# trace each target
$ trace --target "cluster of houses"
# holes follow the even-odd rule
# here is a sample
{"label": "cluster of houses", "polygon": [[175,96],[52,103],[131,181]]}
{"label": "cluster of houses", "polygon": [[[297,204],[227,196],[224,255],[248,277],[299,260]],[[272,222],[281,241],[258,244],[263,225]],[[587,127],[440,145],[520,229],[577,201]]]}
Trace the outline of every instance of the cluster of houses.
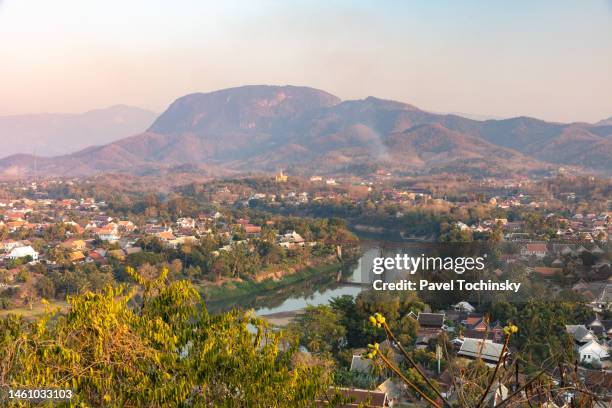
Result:
{"label": "cluster of houses", "polygon": [[[455,306],[454,310],[437,313],[410,313],[409,316],[418,322],[418,328],[415,348],[420,349],[425,349],[444,331],[454,338],[451,342],[453,349],[444,352],[453,352],[460,358],[470,361],[480,359],[489,366],[494,366],[503,354],[503,328],[500,322],[488,323],[484,315],[474,313],[474,309],[468,302],[461,302]],[[379,399],[387,401],[387,405],[380,406],[397,406],[411,403],[406,386],[397,379],[382,375],[380,379],[380,384],[375,391],[361,390],[351,390],[356,395],[374,392],[379,394]],[[454,392],[454,383],[448,370],[437,373],[420,366],[420,370],[436,377],[444,397],[451,398]],[[361,350],[356,350],[353,355],[350,370],[366,375],[375,375],[374,362],[362,356]],[[398,365],[402,362],[403,357],[389,341],[385,340],[380,346],[382,352]],[[499,401],[494,392],[488,398],[488,407]],[[497,391],[505,390],[503,394],[508,395],[505,386],[500,385]],[[441,349],[436,353],[439,359],[443,358]],[[508,355],[507,351],[504,358]]]}
{"label": "cluster of houses", "polygon": [[[612,218],[609,212],[597,214],[591,213],[583,215],[579,213],[575,214],[571,219],[559,217],[552,213],[547,214],[546,218],[556,217],[556,222],[563,226],[557,229],[554,236],[554,242],[597,244],[607,244],[610,235],[612,237]],[[509,221],[505,218],[497,218],[482,221],[471,225],[461,222],[456,222],[455,225],[460,231],[470,231],[480,233],[491,233],[496,227],[501,227],[506,241],[526,241],[534,238],[543,237],[543,231],[539,233],[531,231],[527,231],[525,221]]]}
{"label": "cluster of houses", "polygon": [[[415,348],[422,349],[430,348],[431,341],[444,331],[451,339],[452,349],[444,352],[455,353],[458,359],[468,362],[478,359],[490,367],[494,367],[498,361],[508,359],[512,353],[511,349],[504,351],[504,335],[502,322],[489,322],[486,316],[475,312],[475,308],[467,302],[459,302],[451,310],[435,313],[412,313],[408,315],[419,323]],[[595,320],[585,325],[574,325],[566,327],[567,334],[574,340],[576,354],[583,369],[581,376],[585,382],[595,390],[612,397],[612,372],[606,371],[611,369],[610,354],[612,347],[612,320]],[[408,406],[416,401],[409,393],[406,385],[390,373],[377,370],[373,361],[362,356],[365,350],[356,349],[353,354],[350,371],[357,374],[369,376],[378,380],[378,386],[372,390],[349,388],[339,388],[342,394],[348,396],[358,403],[370,400],[376,401],[378,405],[367,405],[379,407]],[[428,369],[419,364],[420,370],[436,380],[444,397],[450,399],[461,385],[461,379],[452,379],[452,373],[447,370]],[[505,399],[525,381],[524,375],[510,379],[507,384],[496,383],[483,406],[495,406]],[[393,363],[401,364],[404,357],[388,339],[379,345],[381,350]],[[547,400],[548,407],[570,407],[570,401],[567,395],[567,399]],[[442,351],[438,348],[436,358],[442,358]],[[603,371],[587,370],[587,368],[605,369]]]}
{"label": "cluster of houses", "polygon": [[608,247],[595,244],[577,243],[570,244],[564,243],[529,242],[521,246],[518,254],[501,256],[507,265],[517,262],[525,264],[527,274],[539,280],[547,281],[559,288],[570,288],[574,292],[580,295],[593,309],[597,314],[605,311],[612,300],[612,263]]}
{"label": "cluster of houses", "polygon": [[[386,182],[377,186],[376,181],[355,177],[338,180],[314,176],[308,182],[294,184],[287,182],[287,176],[281,172],[275,176],[276,182],[273,187],[247,188],[242,185],[223,184],[204,187],[212,203],[221,204],[230,203],[247,205],[253,201],[265,202],[271,206],[290,206],[318,202],[339,201],[356,204],[364,203],[366,199],[372,200],[381,205],[396,205],[400,207],[395,214],[400,219],[404,214],[401,207],[409,207],[423,202],[440,206],[470,208],[475,202],[438,197],[429,189],[421,187],[403,187],[393,186]],[[570,217],[552,213],[547,214],[546,218],[553,218],[562,227],[557,230],[554,237],[555,241],[571,243],[594,243],[600,245],[606,245],[612,229],[611,213],[577,212]],[[529,208],[543,210],[547,208],[546,200],[533,194],[515,193],[508,192],[524,184],[528,184],[526,180],[521,182],[509,180],[501,188],[498,182],[482,188],[482,195],[491,197],[488,201],[489,205],[502,209],[517,208]],[[506,241],[521,241],[545,238],[545,231],[528,231],[525,221],[510,221],[505,218],[493,218],[469,225],[463,222],[456,222],[456,228],[479,233],[489,233],[501,226]],[[547,235],[545,239],[553,239]]]}
{"label": "cluster of houses", "polygon": [[[14,261],[31,262],[35,263],[42,261],[49,265],[71,263],[86,263],[107,264],[111,259],[122,261],[131,254],[142,251],[140,247],[135,245],[138,239],[146,237],[155,237],[164,245],[174,248],[197,241],[203,236],[215,234],[225,242],[216,252],[233,250],[237,244],[244,243],[261,235],[263,226],[274,227],[275,221],[267,221],[265,225],[255,225],[247,219],[232,220],[218,211],[202,214],[195,218],[182,217],[169,224],[152,218],[139,225],[130,220],[113,218],[104,212],[106,204],[89,198],[79,200],[69,199],[57,200],[45,199],[33,200],[25,199],[0,201],[0,228],[7,232],[4,239],[0,240],[0,267],[14,265]],[[276,242],[281,248],[292,249],[307,245],[313,246],[315,242],[307,242],[298,232],[289,230],[276,235]],[[46,231],[62,224],[66,232],[53,239],[45,238]],[[20,232],[24,232],[28,239],[14,239]],[[240,240],[235,239],[235,232],[240,232],[244,238]],[[32,242],[38,240],[37,246]]]}

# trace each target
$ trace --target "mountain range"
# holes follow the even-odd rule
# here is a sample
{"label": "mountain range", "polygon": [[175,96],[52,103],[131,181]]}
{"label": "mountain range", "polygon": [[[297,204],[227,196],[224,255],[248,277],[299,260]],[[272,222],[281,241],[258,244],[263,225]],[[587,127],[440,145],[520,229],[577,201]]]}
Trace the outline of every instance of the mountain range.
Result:
{"label": "mountain range", "polygon": [[[294,173],[368,173],[381,168],[405,174],[441,172],[454,172],[496,175],[542,171],[568,166],[604,173],[612,173],[612,124],[605,120],[597,124],[577,123],[553,123],[527,117],[479,121],[452,114],[434,114],[405,103],[370,97],[360,100],[342,100],[326,92],[308,87],[252,85],[206,93],[195,93],[178,98],[143,132],[105,144],[54,157],[37,158],[36,167],[40,173],[64,176],[89,175],[105,172],[125,172],[137,174],[150,174],[163,169],[185,166],[218,174],[235,174],[251,172],[270,172],[283,168]],[[35,167],[32,155],[18,154],[0,160],[0,173],[16,175],[30,175]]]}
{"label": "mountain range", "polygon": [[134,107],[122,105],[117,105],[106,108],[93,110],[78,114],[58,114],[54,113],[0,116],[0,134],[3,140],[9,139],[10,143],[4,143],[0,148],[0,155],[5,156],[20,153],[30,153],[42,156],[55,156],[71,153],[93,145],[106,144],[137,133],[141,132],[153,123],[158,114],[150,111]]}

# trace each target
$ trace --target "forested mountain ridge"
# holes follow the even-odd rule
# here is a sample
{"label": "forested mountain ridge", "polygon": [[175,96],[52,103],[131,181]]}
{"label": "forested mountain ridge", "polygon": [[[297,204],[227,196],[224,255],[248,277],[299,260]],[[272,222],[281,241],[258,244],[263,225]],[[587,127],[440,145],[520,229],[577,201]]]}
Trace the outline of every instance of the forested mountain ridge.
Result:
{"label": "forested mountain ridge", "polygon": [[281,167],[304,173],[328,173],[349,172],[360,164],[372,169],[379,167],[399,172],[429,173],[446,171],[495,175],[500,173],[516,171],[538,171],[566,166],[573,166],[606,173],[612,171],[612,126],[607,124],[553,123],[527,117],[480,121],[469,119],[456,115],[444,115],[427,112],[408,104],[371,97],[360,100],[343,101],[323,91],[305,87],[256,85],[188,95],[178,99],[144,132],[105,145],[88,148],[72,154],[35,161],[32,156],[16,155],[0,160],[0,172],[17,175],[31,174],[36,166],[40,172],[55,175],[88,175],[103,172],[127,172],[136,174],[157,169],[188,164],[237,173],[256,171],[272,172]]}

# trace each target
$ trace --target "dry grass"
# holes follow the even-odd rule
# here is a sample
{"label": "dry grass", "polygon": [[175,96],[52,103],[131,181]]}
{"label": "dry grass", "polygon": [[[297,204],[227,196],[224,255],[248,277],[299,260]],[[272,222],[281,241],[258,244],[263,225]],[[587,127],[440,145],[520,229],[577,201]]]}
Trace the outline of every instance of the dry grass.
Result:
{"label": "dry grass", "polygon": [[[37,301],[33,303],[31,308],[28,306],[22,306],[10,309],[4,310],[0,310],[0,317],[4,317],[10,314],[20,315],[26,318],[34,318],[39,316],[45,313],[46,307],[41,301]],[[67,310],[68,306],[67,302],[55,300],[49,301],[49,305],[51,309],[55,309],[59,307],[61,311]]]}

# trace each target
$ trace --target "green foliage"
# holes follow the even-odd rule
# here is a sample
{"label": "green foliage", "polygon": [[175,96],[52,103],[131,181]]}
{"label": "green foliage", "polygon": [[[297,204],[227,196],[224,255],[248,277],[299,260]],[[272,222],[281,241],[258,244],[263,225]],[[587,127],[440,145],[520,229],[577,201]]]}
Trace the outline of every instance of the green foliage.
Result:
{"label": "green foliage", "polygon": [[[321,366],[292,362],[295,346],[281,333],[270,330],[264,322],[251,315],[237,311],[210,317],[196,292],[188,282],[180,281],[168,283],[165,272],[155,279],[148,280],[129,269],[130,275],[139,283],[128,292],[125,287],[113,288],[109,286],[101,293],[88,292],[68,298],[70,307],[65,316],[52,311],[32,323],[14,315],[0,320],[0,384],[15,388],[34,387],[38,388],[67,387],[74,389],[76,395],[70,404],[88,406],[138,407],[203,406],[251,407],[308,406],[328,386],[329,376]],[[132,306],[136,292],[142,293],[143,302],[136,308]]]}
{"label": "green foliage", "polygon": [[[55,293],[55,297],[62,300],[67,296],[89,291],[96,292],[101,291],[113,282],[113,276],[108,270],[102,269],[98,269],[94,264],[86,264],[84,265],[74,265],[67,269],[53,271],[48,276],[52,283]],[[50,291],[52,286],[45,283],[45,290]],[[36,286],[40,293],[42,287]]]}
{"label": "green foliage", "polygon": [[300,314],[290,326],[289,330],[297,335],[300,339],[301,344],[305,346],[310,352],[320,353],[336,351],[340,349],[345,343],[346,330],[340,322],[340,317],[330,306],[324,305],[318,306],[307,306],[303,314]]}
{"label": "green foliage", "polygon": [[[423,377],[419,374],[415,368],[408,368],[404,373],[405,377],[412,383],[418,387],[421,391],[431,399],[435,399],[437,398],[435,393],[432,389],[428,387]],[[420,396],[414,390],[410,390],[411,394],[415,396]],[[436,386],[435,382],[431,382]]]}
{"label": "green foliage", "polygon": [[465,407],[470,407],[475,406],[482,396],[490,377],[490,370],[482,360],[478,359],[471,362],[463,372],[463,383],[458,391],[457,396],[460,406]]}
{"label": "green foliage", "polygon": [[333,299],[330,303],[331,307],[340,315],[340,322],[346,329],[346,337],[347,347],[364,347],[369,341],[385,339],[384,331],[367,323],[369,317],[375,313],[380,313],[389,317],[389,324],[396,333],[399,340],[402,344],[409,345],[414,342],[418,328],[418,322],[408,314],[412,311],[415,315],[424,310],[426,305],[420,301],[414,293],[407,291],[399,294],[370,290],[361,292],[356,298],[347,295]]}
{"label": "green foliage", "polygon": [[49,299],[55,296],[55,285],[53,281],[49,277],[45,276],[41,276],[37,281],[35,285],[36,291],[37,289],[38,295],[42,298]]}
{"label": "green foliage", "polygon": [[[357,239],[346,227],[345,222],[335,219],[323,220],[290,217],[277,219],[275,229],[264,226],[259,237],[250,237],[247,243],[243,228],[231,228],[232,235],[230,239],[221,234],[206,235],[194,242],[171,249],[157,238],[146,237],[136,242],[144,251],[127,256],[126,264],[135,268],[144,265],[158,265],[164,262],[181,261],[185,269],[190,271],[188,278],[201,281],[216,281],[226,278],[249,280],[256,278],[258,274],[281,268],[302,268],[307,265],[335,259],[337,245],[342,245],[345,253],[356,247]],[[277,244],[277,232],[296,231],[308,242],[316,242],[316,245],[284,249]],[[118,266],[117,280],[125,280],[126,276]],[[262,216],[255,212],[254,217]],[[262,218],[261,223],[265,222]]]}
{"label": "green foliage", "polygon": [[540,301],[532,300],[518,307],[506,302],[494,303],[491,308],[493,320],[516,322],[520,329],[517,335],[513,337],[512,346],[521,350],[523,360],[535,366],[539,366],[541,362],[552,357],[564,355],[570,357],[569,362],[572,363],[572,343],[565,332],[565,325],[592,320],[594,315],[591,309],[580,303],[575,303],[571,301]]}
{"label": "green foliage", "polygon": [[337,386],[348,387],[352,387],[362,389],[373,389],[377,386],[378,378],[375,376],[366,373],[353,371],[344,368],[340,368],[334,372],[334,382]]}

